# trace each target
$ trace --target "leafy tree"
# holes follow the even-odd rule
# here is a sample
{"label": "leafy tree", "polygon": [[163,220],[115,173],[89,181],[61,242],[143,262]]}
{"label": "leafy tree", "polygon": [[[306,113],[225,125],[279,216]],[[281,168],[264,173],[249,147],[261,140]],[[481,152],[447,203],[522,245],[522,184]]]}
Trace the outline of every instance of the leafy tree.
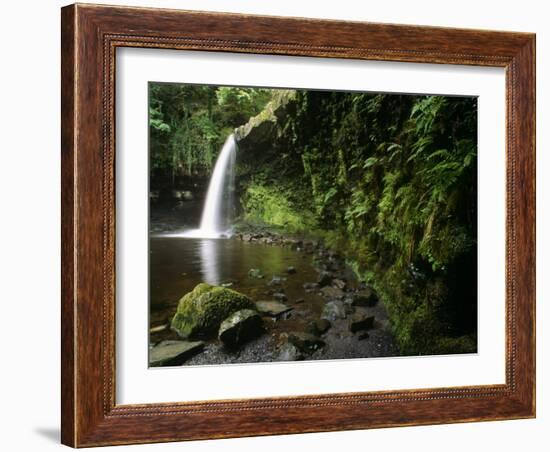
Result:
{"label": "leafy tree", "polygon": [[262,110],[271,98],[272,90],[264,89],[223,87],[162,83],[149,83],[149,124],[151,179],[151,186],[175,186],[177,177],[205,174],[209,172],[223,143],[232,130]]}

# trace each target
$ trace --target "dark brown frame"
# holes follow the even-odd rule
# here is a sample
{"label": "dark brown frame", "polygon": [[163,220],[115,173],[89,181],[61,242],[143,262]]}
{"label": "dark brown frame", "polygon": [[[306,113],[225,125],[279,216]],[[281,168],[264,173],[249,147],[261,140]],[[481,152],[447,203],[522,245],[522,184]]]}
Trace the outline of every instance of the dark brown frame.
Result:
{"label": "dark brown frame", "polygon": [[[535,34],[226,14],[76,4],[62,8],[62,396],[62,443],[75,447],[385,427],[535,417]],[[506,147],[506,384],[500,385],[254,399],[120,406],[115,404],[114,320],[115,316],[115,180],[114,105],[115,49],[119,47],[140,47],[306,56],[505,67],[506,71],[507,138]]]}

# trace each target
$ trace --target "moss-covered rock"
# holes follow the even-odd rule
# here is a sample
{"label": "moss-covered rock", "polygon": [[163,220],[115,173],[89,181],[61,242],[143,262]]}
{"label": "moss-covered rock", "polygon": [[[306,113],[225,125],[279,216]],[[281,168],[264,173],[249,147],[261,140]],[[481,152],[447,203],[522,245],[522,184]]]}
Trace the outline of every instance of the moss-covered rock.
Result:
{"label": "moss-covered rock", "polygon": [[206,337],[214,335],[222,321],[236,311],[243,309],[255,309],[254,305],[248,297],[236,291],[227,288],[209,285],[210,284],[202,283],[195,287],[192,291],[183,296],[179,301],[176,313],[173,318],[170,326],[183,338],[194,337]]}

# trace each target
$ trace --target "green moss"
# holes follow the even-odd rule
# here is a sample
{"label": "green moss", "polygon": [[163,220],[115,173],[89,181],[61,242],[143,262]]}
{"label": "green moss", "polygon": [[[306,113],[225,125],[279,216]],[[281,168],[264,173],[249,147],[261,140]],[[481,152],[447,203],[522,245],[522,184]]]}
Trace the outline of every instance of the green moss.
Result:
{"label": "green moss", "polygon": [[190,337],[205,337],[214,334],[222,321],[233,313],[241,309],[254,309],[254,305],[248,297],[236,291],[226,288],[214,286],[205,283],[201,283],[194,288],[193,291],[183,296],[179,301],[176,313],[172,320],[171,326],[179,335],[185,338]]}
{"label": "green moss", "polygon": [[312,230],[315,226],[315,221],[313,214],[292,202],[289,195],[276,186],[254,185],[250,184],[247,188],[242,200],[245,213],[244,219],[247,221],[262,223],[275,226],[283,227],[290,232],[302,232]]}
{"label": "green moss", "polygon": [[247,147],[244,139],[239,175],[243,216],[246,220],[283,228],[290,232],[314,232],[322,238],[327,246],[345,256],[361,279],[375,287],[386,305],[394,334],[403,354],[452,353],[475,350],[477,295],[476,265],[477,231],[477,186],[476,101],[472,98],[461,98],[331,92],[297,91],[291,102],[281,104],[273,116],[271,108],[265,114],[274,121],[271,134],[258,146],[254,143]]}

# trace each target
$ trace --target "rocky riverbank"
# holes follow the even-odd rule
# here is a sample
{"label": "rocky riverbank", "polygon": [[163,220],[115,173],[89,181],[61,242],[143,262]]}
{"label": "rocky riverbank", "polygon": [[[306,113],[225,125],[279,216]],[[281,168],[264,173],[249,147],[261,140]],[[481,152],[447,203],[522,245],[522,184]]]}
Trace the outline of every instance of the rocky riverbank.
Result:
{"label": "rocky riverbank", "polygon": [[181,298],[169,324],[153,325],[150,332],[151,341],[150,366],[175,365],[192,365],[378,357],[398,355],[398,351],[390,332],[386,310],[373,289],[359,283],[341,256],[326,249],[320,241],[314,239],[287,235],[270,229],[246,226],[239,228],[230,240],[267,246],[286,247],[301,255],[304,265],[313,265],[316,277],[302,283],[299,289],[288,290],[305,270],[298,265],[289,266],[279,274],[270,274],[270,268],[250,268],[245,278],[256,280],[264,289],[243,294],[233,289],[239,285],[235,280],[216,286],[201,283]]}

